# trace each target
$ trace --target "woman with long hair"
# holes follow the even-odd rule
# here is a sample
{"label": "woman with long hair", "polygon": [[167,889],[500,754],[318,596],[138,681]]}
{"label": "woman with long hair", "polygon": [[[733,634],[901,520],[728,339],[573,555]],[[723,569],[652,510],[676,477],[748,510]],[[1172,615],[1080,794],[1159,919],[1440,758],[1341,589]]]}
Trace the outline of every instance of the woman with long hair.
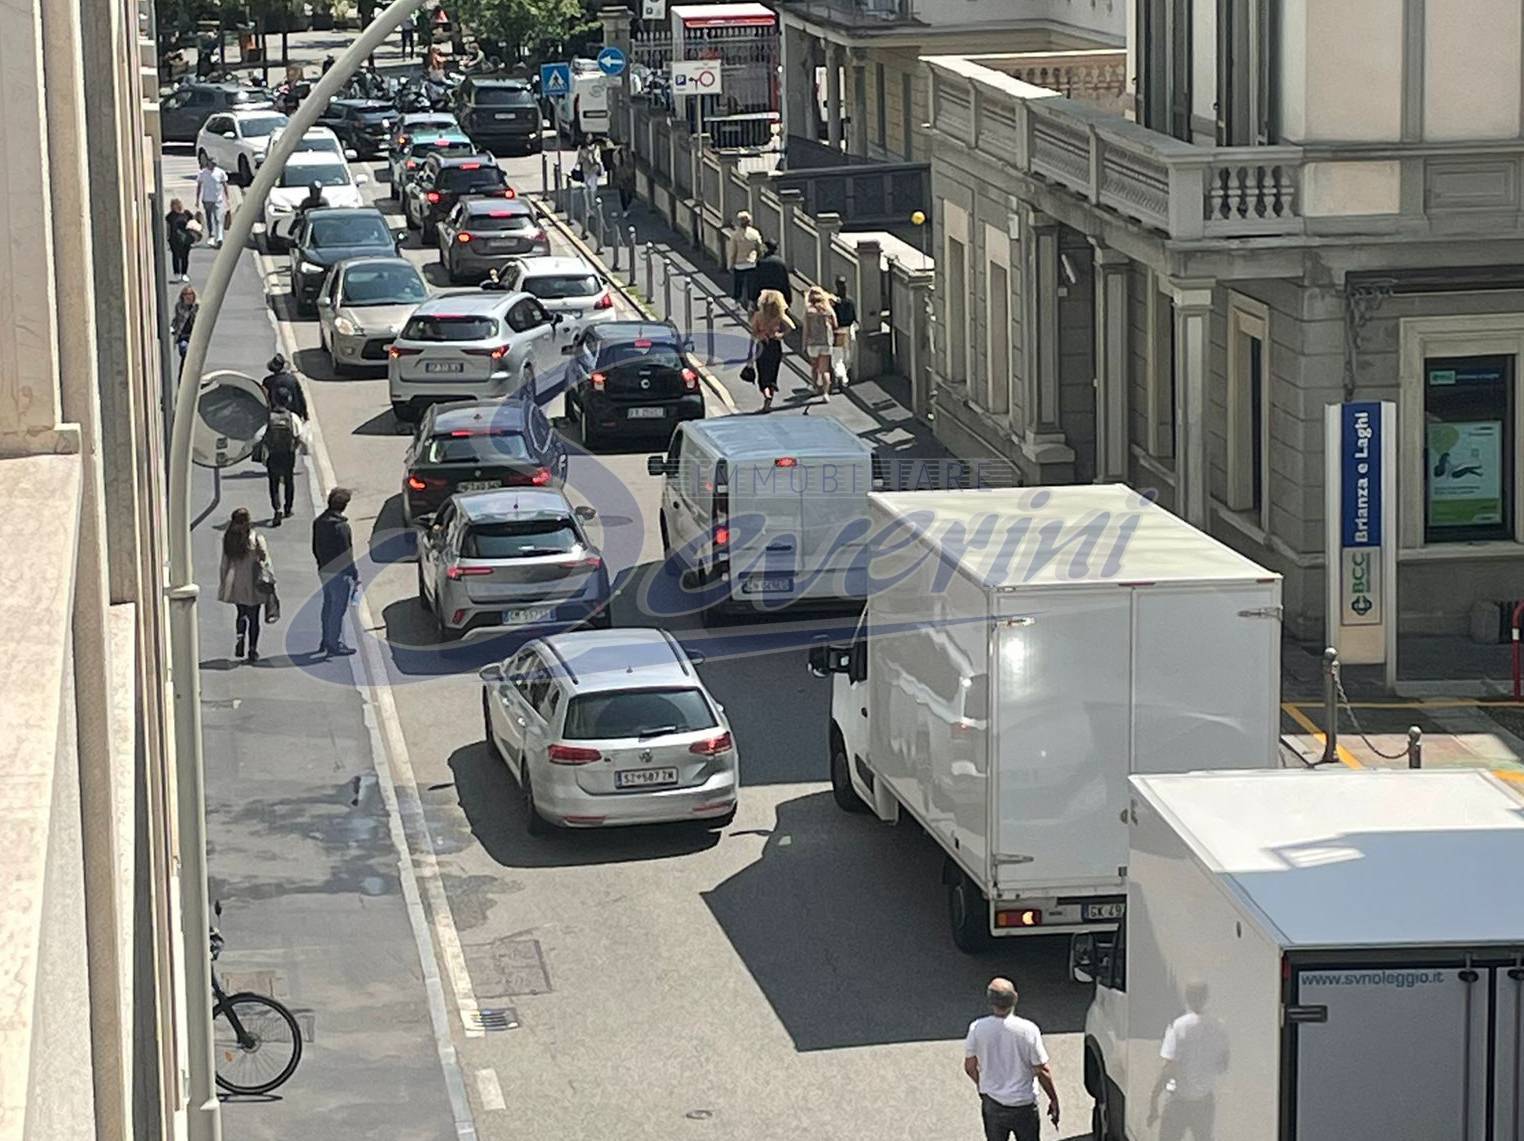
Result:
{"label": "woman with long hair", "polygon": [[267,568],[271,567],[268,551],[263,538],[254,532],[251,516],[247,509],[240,507],[233,511],[224,532],[218,595],[219,601],[234,605],[236,613],[235,623],[236,637],[234,657],[254,663],[259,660],[258,647],[263,599],[259,589],[259,570],[261,563]]}
{"label": "woman with long hair", "polygon": [[198,296],[194,288],[186,284],[181,290],[175,306],[170,325],[171,332],[180,358],[182,369],[189,342],[199,310]]}
{"label": "woman with long hair", "polygon": [[818,285],[809,287],[806,296],[806,310],[804,316],[804,340],[805,354],[810,363],[813,384],[825,401],[830,399],[832,374],[831,365],[831,352],[835,337],[837,323],[830,294]]}
{"label": "woman with long hair", "polygon": [[769,410],[777,393],[779,372],[783,354],[783,338],[795,325],[788,313],[786,300],[778,290],[763,289],[757,297],[757,308],[752,318],[751,329],[756,355],[756,382],[763,398],[762,411]]}

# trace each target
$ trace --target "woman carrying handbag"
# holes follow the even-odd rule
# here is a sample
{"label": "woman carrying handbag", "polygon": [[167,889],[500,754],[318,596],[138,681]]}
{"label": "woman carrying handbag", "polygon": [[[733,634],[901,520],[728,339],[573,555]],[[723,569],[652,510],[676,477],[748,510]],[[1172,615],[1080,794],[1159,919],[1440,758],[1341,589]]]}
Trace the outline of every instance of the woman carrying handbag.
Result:
{"label": "woman carrying handbag", "polygon": [[[243,507],[232,512],[225,529],[219,579],[218,600],[235,606],[235,658],[257,663],[262,608],[274,600],[274,573],[268,550],[263,538],[254,533],[250,512]],[[277,600],[275,614],[279,613]]]}
{"label": "woman carrying handbag", "polygon": [[[788,313],[785,299],[779,291],[764,288],[758,296],[756,310],[752,317],[751,328],[755,358],[755,381],[763,398],[762,411],[769,411],[777,392],[778,378],[783,356],[783,336],[795,326]],[[743,369],[743,380],[747,372]],[[749,362],[747,369],[753,368]]]}

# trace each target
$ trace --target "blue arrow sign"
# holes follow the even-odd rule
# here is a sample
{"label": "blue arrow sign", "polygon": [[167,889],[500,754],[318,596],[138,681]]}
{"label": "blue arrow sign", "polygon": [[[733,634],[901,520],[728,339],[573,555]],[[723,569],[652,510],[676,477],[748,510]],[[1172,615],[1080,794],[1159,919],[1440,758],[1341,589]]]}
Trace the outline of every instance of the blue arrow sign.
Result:
{"label": "blue arrow sign", "polygon": [[570,63],[565,62],[542,64],[540,72],[542,94],[548,97],[560,97],[566,95],[570,89],[571,79]]}
{"label": "blue arrow sign", "polygon": [[619,76],[624,70],[626,66],[626,56],[618,47],[608,46],[603,48],[598,55],[596,61],[598,66],[604,75],[611,78]]}

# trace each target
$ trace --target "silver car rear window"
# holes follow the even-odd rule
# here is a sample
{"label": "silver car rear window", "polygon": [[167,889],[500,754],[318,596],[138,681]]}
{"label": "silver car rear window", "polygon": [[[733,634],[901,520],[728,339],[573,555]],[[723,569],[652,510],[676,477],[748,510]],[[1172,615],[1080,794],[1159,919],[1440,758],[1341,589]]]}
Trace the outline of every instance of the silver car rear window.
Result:
{"label": "silver car rear window", "polygon": [[700,690],[693,688],[669,688],[586,694],[573,697],[567,709],[563,739],[615,739],[649,737],[714,728],[717,723],[711,708]]}
{"label": "silver car rear window", "polygon": [[498,333],[498,322],[492,317],[469,315],[444,315],[424,314],[411,317],[401,335],[404,339],[425,342],[463,342],[489,339]]}

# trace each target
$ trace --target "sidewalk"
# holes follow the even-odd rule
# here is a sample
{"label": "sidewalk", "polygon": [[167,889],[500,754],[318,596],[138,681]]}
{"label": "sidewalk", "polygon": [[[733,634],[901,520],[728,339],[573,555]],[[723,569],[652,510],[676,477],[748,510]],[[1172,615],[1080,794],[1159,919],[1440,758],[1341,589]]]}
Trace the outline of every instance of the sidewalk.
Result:
{"label": "sidewalk", "polygon": [[[415,934],[399,884],[399,859],[378,785],[368,711],[347,659],[318,659],[317,580],[310,553],[310,460],[300,460],[294,517],[278,529],[268,528],[270,512],[263,469],[246,462],[220,475],[198,468],[193,490],[194,550],[198,578],[211,894],[223,902],[227,949],[218,965],[228,990],[252,990],[277,996],[296,1012],[306,1038],[302,1062],[291,1080],[268,1098],[227,1100],[223,1108],[225,1134],[243,1139],[296,1137],[434,1139],[456,1136],[430,1017]],[[284,617],[263,628],[258,665],[233,661],[233,608],[215,601],[221,536],[231,510],[247,506],[269,547],[280,586]],[[209,368],[232,367],[258,377],[276,345],[258,272],[248,254],[241,261],[218,326]],[[191,272],[198,285],[209,270],[211,251],[196,249]]]}

